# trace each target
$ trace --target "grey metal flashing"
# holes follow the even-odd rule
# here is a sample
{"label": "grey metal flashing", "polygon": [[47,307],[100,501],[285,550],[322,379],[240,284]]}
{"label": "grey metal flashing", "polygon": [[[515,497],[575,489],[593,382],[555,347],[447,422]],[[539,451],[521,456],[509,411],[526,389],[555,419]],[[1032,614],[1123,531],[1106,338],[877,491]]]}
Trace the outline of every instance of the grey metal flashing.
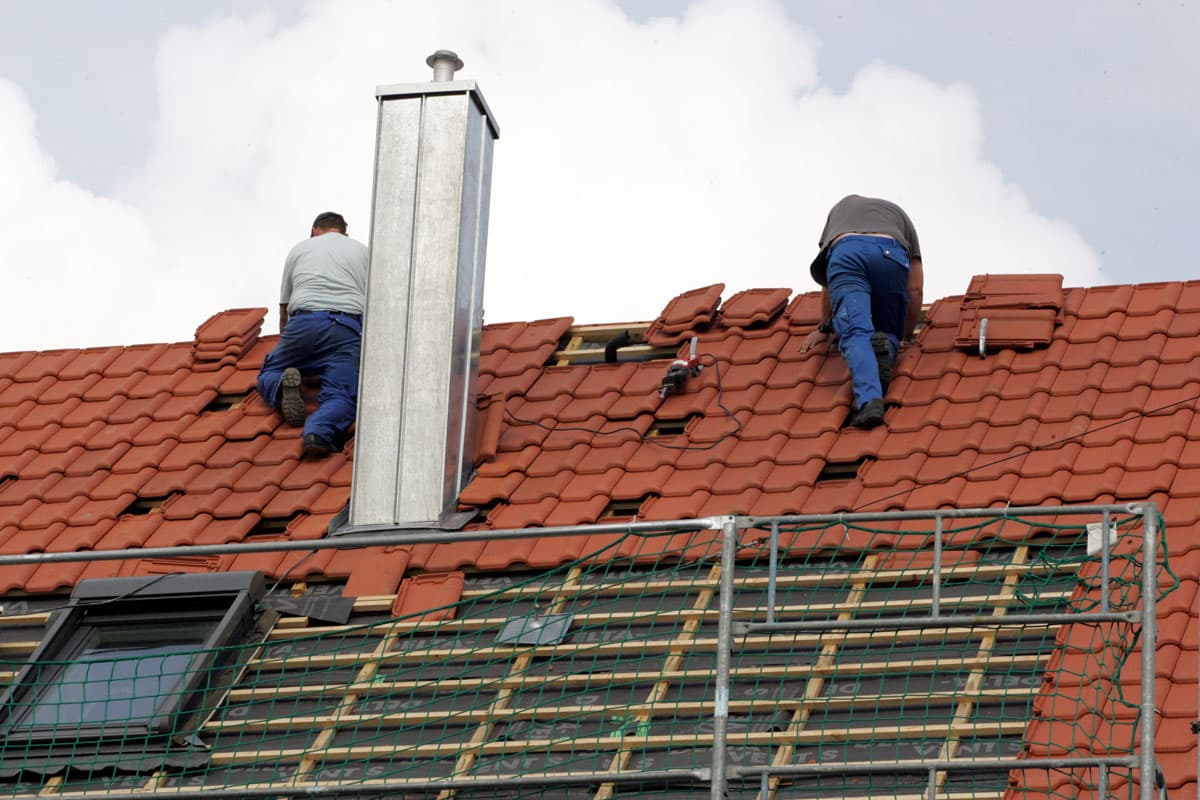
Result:
{"label": "grey metal flashing", "polygon": [[260,572],[252,571],[227,573],[168,574],[156,576],[94,579],[81,581],[72,592],[72,601],[90,601],[135,596],[139,600],[154,597],[185,595],[191,597],[203,595],[224,594],[246,591],[255,602],[265,594],[265,580]]}
{"label": "grey metal flashing", "polygon": [[473,81],[435,81],[395,91],[380,91],[368,278],[356,423],[357,441],[349,513],[352,526],[436,520],[453,507],[472,470],[487,231],[494,142],[498,133]]}
{"label": "grey metal flashing", "polygon": [[498,139],[500,135],[499,125],[476,81],[471,79],[426,83],[406,83],[381,85],[376,88],[375,96],[379,100],[426,95],[469,93],[487,120],[494,138]]}

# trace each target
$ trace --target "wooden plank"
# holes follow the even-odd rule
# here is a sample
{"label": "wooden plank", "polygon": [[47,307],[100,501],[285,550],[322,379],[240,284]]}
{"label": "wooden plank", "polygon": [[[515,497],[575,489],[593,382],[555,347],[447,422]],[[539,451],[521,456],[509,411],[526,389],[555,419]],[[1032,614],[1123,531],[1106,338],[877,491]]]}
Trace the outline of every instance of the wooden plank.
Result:
{"label": "wooden plank", "polygon": [[[578,334],[572,335],[568,334],[570,338],[565,351],[573,351],[581,348],[584,342],[584,337]],[[564,350],[556,351],[554,358],[557,358],[556,366],[568,366],[571,362],[571,358],[563,354]]]}
{"label": "wooden plank", "polygon": [[[787,730],[798,735],[805,730],[816,700],[824,692],[825,675],[818,675],[808,680],[805,685],[804,703],[794,710]],[[836,664],[836,656],[844,641],[844,635],[833,635],[825,640],[815,666],[828,670]],[[790,741],[784,743],[776,752],[772,762],[776,766],[789,763],[794,759],[796,747],[795,742]],[[848,603],[860,602],[866,590],[865,582],[853,584],[847,598]],[[768,779],[767,796],[761,800],[771,800],[775,795],[782,780],[781,776],[772,776]],[[877,565],[879,556],[872,554],[865,559],[864,566],[870,571]],[[853,618],[853,610],[840,612],[838,620],[844,621]]]}
{"label": "wooden plank", "polygon": [[[329,719],[321,723],[321,729],[314,739],[311,747],[307,749],[291,782],[302,780],[314,770],[320,755],[326,750],[336,734],[340,718],[359,701],[359,695],[348,686],[334,713]],[[379,667],[379,656],[388,650],[395,640],[393,635],[388,635],[382,639],[366,662],[359,669],[352,684],[370,683],[376,675]]]}
{"label": "wooden plank", "polygon": [[[498,646],[475,648],[420,648],[388,653],[381,657],[380,663],[389,665],[440,660],[469,661],[473,659],[488,660],[527,653],[537,658],[567,658],[581,653],[601,658],[633,654],[662,655],[681,652],[686,647],[691,652],[714,652],[717,645],[716,637],[699,639],[684,644],[672,639],[638,640],[623,642],[564,644],[533,646]],[[981,622],[969,627],[936,627],[837,634],[849,645],[860,646],[909,644],[918,645],[927,641],[969,642],[991,632],[1002,639],[1031,634],[1045,634],[1058,629],[1058,625],[1014,625],[997,618],[997,622]],[[292,669],[304,667],[318,669],[354,666],[374,657],[360,652],[259,659],[253,664],[260,669]],[[778,633],[773,635],[740,637],[740,643],[744,650],[779,651],[785,647],[806,648],[818,646],[828,634],[794,634]]]}
{"label": "wooden plank", "polygon": [[[960,702],[951,723],[965,723],[975,712],[977,698],[964,697]],[[947,738],[938,755],[938,760],[952,760],[957,753],[960,742],[959,736]],[[972,670],[969,674],[964,688],[969,691],[977,689],[982,683],[985,673],[981,670]],[[996,641],[994,636],[984,636],[981,640],[978,655],[984,658],[995,646]],[[1015,598],[1018,579],[1014,576],[1009,576],[1005,582],[1004,592],[1007,598]],[[1022,546],[1015,550],[1012,559],[1013,563],[1024,563],[1028,555],[1028,547]],[[944,786],[949,777],[949,771],[939,771],[933,779],[938,790]],[[1006,608],[1002,605],[993,610],[994,615],[1000,617],[1006,613]]]}
{"label": "wooden plank", "polygon": [[[425,779],[410,780],[390,778],[385,780],[371,780],[332,782],[262,783],[239,784],[238,787],[252,790],[265,789],[289,790],[294,789],[306,790],[314,796],[326,794],[322,790],[328,787],[351,786],[370,788],[379,787],[380,792],[401,790],[408,785],[417,786],[427,783]],[[551,773],[502,774],[496,777],[503,779],[535,780],[551,785],[561,782],[563,778],[584,775],[594,778],[598,784],[610,775],[603,773],[582,773],[558,772]],[[1004,791],[966,791],[938,792],[933,800],[1003,800]],[[928,794],[872,792],[870,796],[871,800],[929,800]],[[51,796],[66,798],[103,798],[111,794],[106,790],[59,792]],[[159,795],[169,796],[178,790],[165,786],[157,789],[149,788],[145,790],[149,798]],[[11,796],[16,800],[39,800],[40,794],[18,794]],[[913,762],[897,761],[893,762],[881,762],[901,768],[915,766]],[[832,768],[849,762],[829,762]],[[479,780],[480,784],[497,779],[493,777]],[[470,777],[458,777],[457,780],[470,781]],[[636,772],[626,772],[625,775],[636,775]],[[281,800],[290,795],[281,795]]]}
{"label": "wooden plank", "polygon": [[[608,772],[623,772],[633,756],[633,750],[623,748],[614,755],[609,765]],[[716,592],[711,587],[699,590],[691,610],[703,612],[708,611]],[[647,697],[651,708],[656,701],[663,699],[673,682],[660,678],[652,687]],[[676,638],[686,642],[693,642],[702,617],[693,616],[685,622],[683,629]],[[681,652],[667,658],[663,666],[663,672],[677,670],[683,665],[684,657]],[[615,783],[605,783],[598,788],[594,796],[594,800],[610,800],[615,790]],[[717,564],[710,569],[707,582],[717,581],[719,586],[721,566]],[[646,711],[641,713],[633,712],[634,718],[642,722],[649,721],[653,716],[653,711]]]}
{"label": "wooden plank", "polygon": [[[510,711],[509,704],[514,693],[513,688],[503,687],[497,691],[493,700],[469,740],[470,748],[460,753],[456,761],[453,774],[464,774],[469,772],[476,763],[480,749],[491,735],[498,715],[502,715]],[[546,613],[551,614],[561,613],[564,608],[564,598],[571,589],[577,586],[579,577],[582,572],[581,568],[575,567],[568,572],[561,588],[562,592],[549,606]],[[522,655],[513,660],[508,667],[507,676],[520,677],[529,667],[533,658],[528,655]],[[437,800],[448,800],[456,795],[455,791],[440,792]]]}
{"label": "wooden plank", "polygon": [[[475,691],[498,687],[521,688],[548,686],[624,685],[669,680],[678,682],[711,680],[712,670],[658,670],[646,671],[574,673],[542,676],[522,676],[515,678],[453,678],[413,681],[380,681],[367,684],[351,684],[350,689],[365,696],[431,689]],[[879,675],[897,671],[918,672],[935,672],[941,670],[983,669],[992,666],[1004,666],[1013,669],[1035,669],[1050,658],[1048,653],[947,659],[905,659],[858,663],[848,666],[857,675]],[[232,702],[251,702],[257,700],[285,699],[342,692],[348,690],[345,684],[236,688],[229,694]],[[760,677],[766,679],[805,678],[813,675],[836,675],[839,669],[805,664],[781,665],[731,668],[731,678]]]}
{"label": "wooden plank", "polygon": [[[651,610],[642,611],[573,614],[573,623],[580,627],[606,622],[621,625],[643,622],[718,622],[719,612],[715,609],[691,609]],[[389,629],[401,633],[435,632],[440,633],[458,633],[500,628],[512,618],[506,617],[483,617],[453,620],[397,622]],[[897,608],[896,601],[882,600],[853,603],[849,602],[781,605],[776,608],[777,620],[788,621],[789,616],[810,613],[819,615],[857,611],[882,611]],[[341,635],[349,632],[362,633],[366,638],[371,636],[370,629],[361,625],[325,626],[306,627],[301,624],[283,625],[281,621],[272,637],[273,642],[318,635]],[[941,608],[948,609],[958,606],[995,606],[1012,601],[1011,595],[997,593],[964,596],[941,600]],[[733,608],[733,619],[740,621],[763,621],[766,612],[761,606],[741,606]],[[932,598],[915,598],[906,601],[906,610],[927,610],[932,607]],[[1039,594],[1038,600],[1068,599],[1072,592],[1061,591]]]}
{"label": "wooden plank", "polygon": [[[579,752],[586,751],[609,752],[625,747],[646,750],[712,747],[712,734],[697,734],[684,736],[663,736],[587,737],[555,739],[492,741],[479,747],[461,743],[425,743],[413,745],[386,745],[326,747],[321,754],[325,760],[356,760],[395,756],[406,758],[436,757],[456,755],[469,747],[475,747],[481,755],[501,755],[530,752]],[[898,726],[876,726],[856,728],[826,728],[810,731],[773,731],[730,733],[726,737],[730,746],[757,747],[796,743],[809,744],[943,738],[957,732],[999,737],[1023,735],[1027,721],[984,722],[958,732],[947,723]],[[289,762],[309,756],[313,751],[309,749],[286,749],[222,751],[212,753],[211,764],[221,766],[269,761]]]}
{"label": "wooden plank", "polygon": [[[486,707],[464,711],[433,711],[366,714],[344,714],[336,718],[332,715],[303,715],[262,719],[214,720],[204,726],[204,730],[214,732],[237,730],[277,732],[327,725],[335,721],[343,727],[367,724],[386,726],[416,725],[437,721],[470,723],[518,720],[547,722],[578,718],[608,718],[615,714],[643,717],[646,721],[684,716],[698,716],[712,713],[715,705],[710,701],[658,702],[617,705],[568,705],[518,708]],[[1034,687],[1019,687],[1011,689],[976,689],[947,692],[916,692],[909,694],[869,694],[835,698],[810,697],[782,700],[771,698],[728,701],[730,714],[747,714],[764,711],[814,709],[847,710],[861,708],[898,708],[910,703],[924,707],[951,706],[967,701],[1016,699],[1032,697],[1040,690]],[[972,729],[967,719],[955,721],[964,729]]]}
{"label": "wooden plank", "polygon": [[[6,615],[0,617],[0,626],[9,627],[15,627],[44,625],[48,623],[50,615],[49,612],[38,612],[34,613]],[[3,601],[0,601],[0,612],[3,608]]]}
{"label": "wooden plank", "polygon": [[363,596],[355,598],[353,609],[353,613],[373,613],[386,612],[390,611],[395,601],[395,595],[384,595],[380,596]]}
{"label": "wooden plank", "polygon": [[[842,588],[865,581],[868,589],[878,583],[906,583],[927,584],[932,575],[930,569],[891,569],[887,570],[855,570],[797,575],[779,575],[776,581],[776,587],[818,588],[823,587]],[[635,596],[659,593],[686,593],[701,588],[718,589],[709,579],[682,579],[673,581],[633,581],[603,584],[581,582],[580,594],[608,597]],[[1001,580],[1012,574],[1033,575],[1074,574],[1079,564],[1064,563],[1056,566],[1045,562],[1019,566],[1008,564],[969,565],[955,566],[942,570],[943,581],[974,577]],[[555,595],[555,586],[517,586],[498,592],[491,590],[467,590],[462,593],[463,601],[490,596],[501,598],[524,599]],[[770,577],[741,577],[736,580],[737,589],[766,589]]]}

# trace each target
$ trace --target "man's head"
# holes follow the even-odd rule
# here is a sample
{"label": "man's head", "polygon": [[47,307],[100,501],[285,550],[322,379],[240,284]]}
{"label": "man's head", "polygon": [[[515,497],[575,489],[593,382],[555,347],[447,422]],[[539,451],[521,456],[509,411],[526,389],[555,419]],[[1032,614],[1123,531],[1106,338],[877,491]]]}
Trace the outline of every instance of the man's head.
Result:
{"label": "man's head", "polygon": [[313,222],[312,226],[311,235],[316,236],[329,232],[337,232],[344,235],[347,231],[347,225],[346,221],[342,215],[338,213],[329,211],[319,214]]}

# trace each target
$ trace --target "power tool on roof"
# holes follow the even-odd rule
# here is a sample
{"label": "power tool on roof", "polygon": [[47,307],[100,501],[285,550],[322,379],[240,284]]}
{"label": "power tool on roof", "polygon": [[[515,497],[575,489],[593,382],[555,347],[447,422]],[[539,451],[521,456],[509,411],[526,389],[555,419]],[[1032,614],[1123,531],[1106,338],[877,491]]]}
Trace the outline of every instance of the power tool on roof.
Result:
{"label": "power tool on roof", "polygon": [[692,337],[690,344],[690,352],[687,358],[679,357],[672,362],[662,380],[659,388],[660,398],[665,398],[671,394],[682,390],[687,378],[697,376],[703,368],[697,353],[697,337]]}

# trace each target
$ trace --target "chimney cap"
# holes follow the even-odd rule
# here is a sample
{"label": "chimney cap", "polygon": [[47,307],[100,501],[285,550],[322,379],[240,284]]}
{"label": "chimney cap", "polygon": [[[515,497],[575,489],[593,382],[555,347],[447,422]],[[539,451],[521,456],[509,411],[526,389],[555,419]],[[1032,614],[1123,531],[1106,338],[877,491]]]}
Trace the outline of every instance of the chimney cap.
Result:
{"label": "chimney cap", "polygon": [[454,51],[440,49],[427,57],[426,62],[434,71],[434,81],[445,81],[452,80],[456,71],[462,69],[464,63]]}

